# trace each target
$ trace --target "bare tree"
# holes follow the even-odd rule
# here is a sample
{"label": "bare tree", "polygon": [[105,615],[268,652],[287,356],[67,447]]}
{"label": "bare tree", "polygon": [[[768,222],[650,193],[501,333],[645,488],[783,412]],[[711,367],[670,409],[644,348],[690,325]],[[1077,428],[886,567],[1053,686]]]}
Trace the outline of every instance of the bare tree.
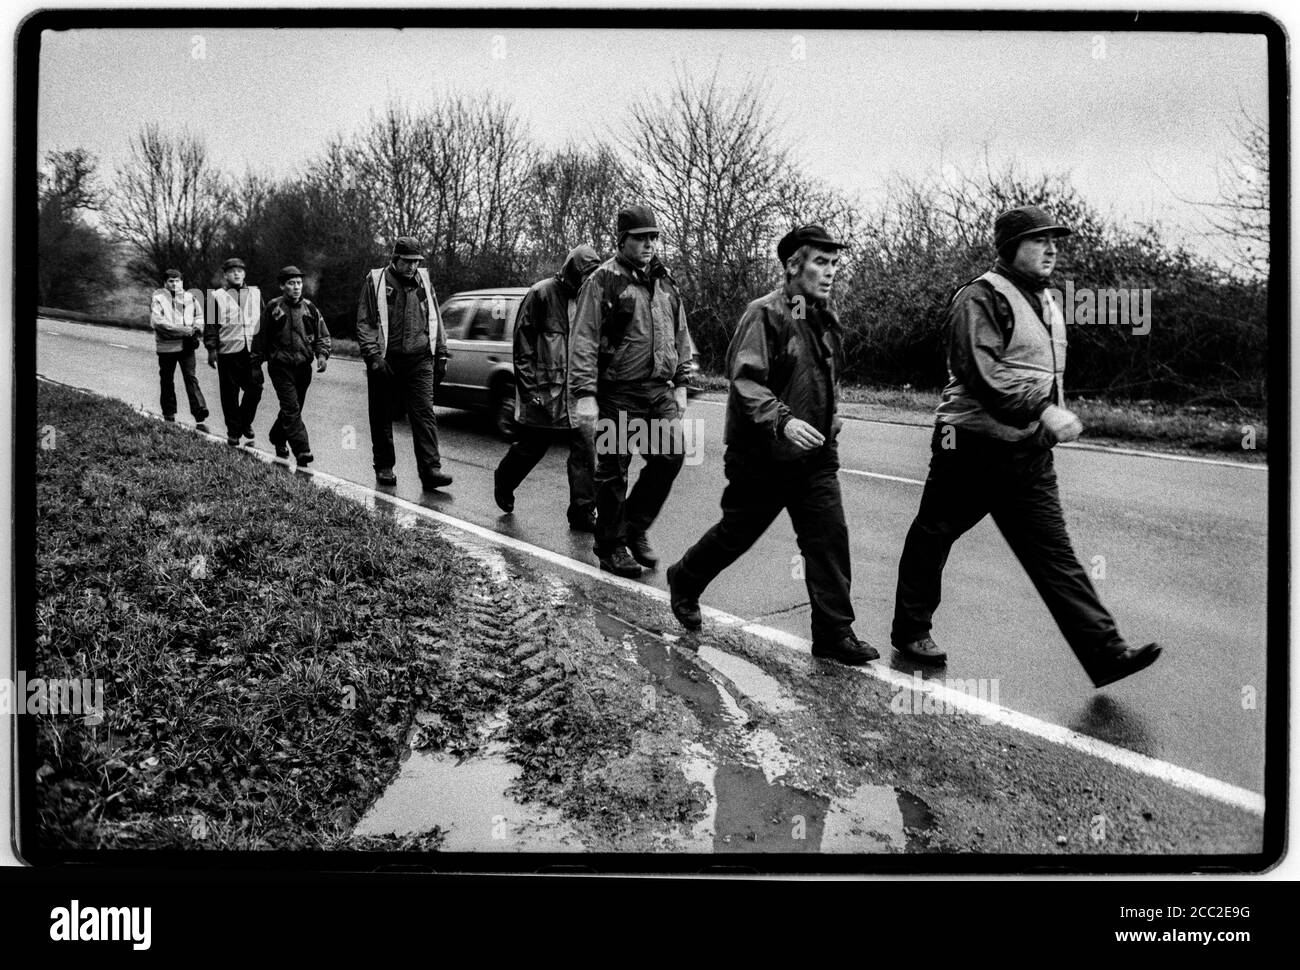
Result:
{"label": "bare tree", "polygon": [[756,279],[771,271],[771,242],[781,231],[782,195],[787,191],[790,172],[788,149],[777,141],[775,119],[765,103],[764,91],[751,81],[732,93],[724,89],[715,75],[702,82],[680,72],[670,92],[635,104],[622,143],[630,155],[642,196],[653,206],[667,229],[666,251],[675,272],[691,294],[699,312],[724,312],[741,296],[753,297]]}
{"label": "bare tree", "polygon": [[569,250],[580,244],[592,245],[599,253],[610,253],[615,245],[614,226],[617,209],[633,197],[631,180],[626,167],[610,145],[598,144],[589,149],[570,145],[539,159],[530,173],[528,199],[525,204],[528,221],[527,229],[534,268],[556,266]]}
{"label": "bare tree", "polygon": [[1267,277],[1270,263],[1270,201],[1269,131],[1266,121],[1255,117],[1243,107],[1232,131],[1236,146],[1234,153],[1218,169],[1219,193],[1217,201],[1203,204],[1213,229],[1226,238],[1237,266],[1253,276]]}
{"label": "bare tree", "polygon": [[160,126],[153,124],[144,126],[132,141],[130,160],[119,169],[106,221],[134,254],[128,269],[138,280],[156,283],[168,267],[180,269],[187,279],[197,280],[211,277],[218,257],[217,246],[229,217],[231,192],[226,178],[209,162],[203,141],[185,131],[172,135],[164,132]]}
{"label": "bare tree", "polygon": [[38,175],[38,302],[43,305],[79,310],[94,309],[104,298],[114,280],[113,245],[86,218],[85,214],[99,210],[102,203],[102,192],[98,183],[95,158],[82,148],[47,153],[45,169]]}

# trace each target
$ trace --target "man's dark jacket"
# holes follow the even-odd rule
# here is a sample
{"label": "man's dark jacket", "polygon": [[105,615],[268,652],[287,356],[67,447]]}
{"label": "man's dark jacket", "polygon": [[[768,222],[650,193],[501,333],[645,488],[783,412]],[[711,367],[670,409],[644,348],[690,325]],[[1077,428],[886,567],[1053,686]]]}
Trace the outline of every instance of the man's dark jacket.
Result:
{"label": "man's dark jacket", "polygon": [[580,246],[568,255],[559,273],[535,284],[524,297],[514,332],[513,354],[516,390],[516,420],[525,426],[562,429],[571,427],[568,387],[569,332],[576,296],[586,275],[601,262],[592,246]]}
{"label": "man's dark jacket", "polygon": [[817,449],[805,450],[786,439],[783,433],[788,420],[800,418],[821,432],[829,444],[839,431],[835,387],[843,356],[838,319],[831,310],[812,301],[790,297],[782,287],[750,303],[743,314],[727,351],[727,373],[731,382],[724,439],[728,449],[778,461],[787,461],[812,455]]}

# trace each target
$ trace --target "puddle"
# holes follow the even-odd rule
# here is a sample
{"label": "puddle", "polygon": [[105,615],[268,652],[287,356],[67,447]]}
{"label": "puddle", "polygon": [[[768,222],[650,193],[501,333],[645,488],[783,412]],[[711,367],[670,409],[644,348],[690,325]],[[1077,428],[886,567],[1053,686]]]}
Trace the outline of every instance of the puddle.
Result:
{"label": "puddle", "polygon": [[770,712],[778,714],[805,709],[784,690],[776,679],[751,662],[711,647],[701,645],[698,651],[698,656],[725,676],[746,696]]}
{"label": "puddle", "polygon": [[585,848],[571,829],[554,810],[519,804],[504,794],[522,770],[505,757],[504,745],[491,743],[485,753],[458,764],[457,759],[449,754],[414,751],[403,763],[398,776],[356,826],[355,835],[406,834],[428,831],[437,825],[447,832],[442,852],[579,852]]}
{"label": "puddle", "polygon": [[[935,823],[929,808],[919,799],[909,793],[890,786],[864,785],[848,798],[834,801],[825,820],[820,851],[828,853],[861,853],[873,851],[904,851],[918,848],[917,841],[920,832],[933,828]],[[868,845],[871,841],[879,846],[874,850]]]}
{"label": "puddle", "polygon": [[[639,630],[602,610],[594,610],[594,622],[604,636],[623,645],[627,657],[647,671],[660,689],[678,696],[709,735],[725,739],[727,752],[717,753],[696,742],[679,766],[686,778],[707,789],[706,813],[685,836],[665,838],[667,851],[713,853],[793,852],[860,853],[914,851],[923,847],[917,838],[936,823],[926,804],[909,793],[889,786],[865,785],[844,799],[817,795],[783,783],[796,763],[773,730],[757,726],[725,684],[696,663],[690,652],[673,649],[672,640]],[[504,794],[522,770],[507,759],[504,745],[492,739],[506,723],[497,717],[484,725],[485,751],[461,763],[445,753],[414,751],[405,759],[397,777],[356,826],[356,835],[419,833],[439,825],[446,833],[443,852],[580,852],[585,850],[575,831],[554,810],[520,804]],[[805,709],[772,677],[754,663],[703,645],[695,656],[716,670],[748,700],[775,716]],[[443,531],[443,535],[484,564],[498,581],[509,580],[512,557],[482,543]],[[523,567],[543,581],[553,605],[575,606],[581,597],[563,579]],[[354,496],[406,528],[426,525],[418,516],[361,492]]]}
{"label": "puddle", "polygon": [[935,825],[928,807],[913,796],[890,786],[864,785],[845,799],[816,795],[782,783],[796,763],[775,732],[755,725],[729,689],[693,662],[692,655],[698,656],[768,711],[783,712],[802,709],[772,677],[753,664],[709,647],[701,647],[697,655],[673,649],[667,640],[632,627],[617,618],[597,611],[593,617],[604,636],[620,641],[629,655],[657,680],[661,689],[676,693],[711,734],[730,737],[734,754],[721,754],[695,742],[679,766],[688,781],[699,782],[707,791],[707,811],[685,838],[666,847],[674,851],[726,853],[781,852],[873,853],[917,850],[919,833]]}

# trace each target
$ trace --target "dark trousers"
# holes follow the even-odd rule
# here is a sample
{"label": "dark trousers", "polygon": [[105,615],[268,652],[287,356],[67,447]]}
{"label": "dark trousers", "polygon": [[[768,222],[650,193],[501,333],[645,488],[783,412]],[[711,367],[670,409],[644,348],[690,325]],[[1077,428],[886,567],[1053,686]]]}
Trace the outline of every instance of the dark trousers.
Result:
{"label": "dark trousers", "polygon": [[307,430],[302,419],[301,412],[306,393],[313,377],[312,362],[297,364],[284,364],[269,360],[267,367],[267,373],[278,398],[280,409],[269,433],[269,439],[272,445],[277,447],[288,444],[295,456],[310,450]]}
{"label": "dark trousers", "polygon": [[[1101,602],[1073,550],[1063,519],[1051,449],[1032,442],[1006,443],[985,435],[955,429],[945,449],[943,428],[938,427],[932,440],[932,460],[917,515],[908,532],[900,563],[891,641],[896,646],[928,636],[941,596],[941,576],[953,542],[987,515],[991,515],[1086,671],[1091,669],[1094,656],[1125,646],[1114,621]],[[989,596],[998,597],[998,591],[990,588]]]}
{"label": "dark trousers", "polygon": [[733,563],[760,538],[783,509],[788,511],[804,563],[805,581],[811,607],[812,636],[815,642],[834,641],[850,631],[855,618],[851,602],[851,569],[848,533],[837,474],[839,466],[836,446],[831,442],[806,457],[788,461],[774,461],[728,450],[723,462],[728,483],[722,494],[722,518],[683,557],[677,567],[676,582],[684,593],[698,597],[716,576]]}
{"label": "dark trousers", "polygon": [[[680,418],[673,391],[666,383],[623,384],[598,385],[599,418],[595,434],[596,465],[595,476],[597,519],[594,550],[600,557],[625,544],[629,536],[638,536],[647,532],[663,505],[685,459],[680,422],[670,439],[663,431]],[[629,495],[628,472],[633,453],[639,449],[646,463]]]}
{"label": "dark trousers", "polygon": [[569,450],[567,465],[569,492],[568,515],[570,519],[584,518],[594,513],[596,501],[594,440],[591,435],[578,428],[543,428],[518,425],[516,439],[500,462],[496,474],[499,486],[513,493],[554,443],[567,443]]}
{"label": "dark trousers", "polygon": [[174,416],[177,410],[177,400],[174,381],[176,368],[179,364],[191,414],[197,423],[204,421],[209,414],[196,374],[195,351],[158,352],[161,393],[161,405],[164,415]]}
{"label": "dark trousers", "polygon": [[217,360],[221,406],[229,437],[237,437],[251,431],[263,390],[259,367],[253,368],[248,350],[229,354],[219,354]]}
{"label": "dark trousers", "polygon": [[376,470],[393,469],[396,461],[392,430],[394,398],[398,398],[406,409],[412,434],[418,472],[422,478],[442,470],[437,437],[437,423],[434,408],[434,359],[427,353],[410,355],[392,354],[386,358],[392,376],[367,369],[368,408],[374,466]]}

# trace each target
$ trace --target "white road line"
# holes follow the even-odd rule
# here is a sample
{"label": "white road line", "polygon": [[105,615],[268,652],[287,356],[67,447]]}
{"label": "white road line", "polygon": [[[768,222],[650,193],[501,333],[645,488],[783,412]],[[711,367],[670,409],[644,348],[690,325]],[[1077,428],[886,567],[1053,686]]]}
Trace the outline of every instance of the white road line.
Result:
{"label": "white road line", "polygon": [[[1197,464],[1231,467],[1262,472],[1268,472],[1268,463],[1253,463],[1189,456],[1081,442],[1076,442],[1056,446],[1071,450],[1092,451],[1122,455]],[[934,423],[920,424],[884,421],[866,418],[850,417],[846,420],[892,427],[908,427],[932,433]],[[920,484],[925,483],[907,479],[895,479],[890,476],[848,469],[840,469],[850,473]],[[725,407],[727,402],[693,399],[690,403]]]}
{"label": "white road line", "polygon": [[107,342],[109,346],[115,347],[123,349],[132,349],[128,345],[120,344],[119,343]]}
{"label": "white road line", "polygon": [[881,473],[874,473],[853,469],[841,468],[841,471],[847,474],[856,475],[923,486],[925,484],[924,480],[919,480],[903,477],[889,475]]}
{"label": "white road line", "polygon": [[[1265,808],[1264,795],[1188,769],[1126,749],[996,704],[936,682],[917,682],[915,678],[886,667],[867,666],[854,669],[863,675],[870,676],[896,687],[932,694],[944,704],[978,715],[984,723],[1000,724],[1192,792],[1262,816]],[[325,472],[299,469],[295,472],[348,491],[364,493],[419,516],[604,583],[639,594],[666,605],[669,601],[668,592],[604,572],[599,568],[478,525]],[[787,632],[756,624],[711,607],[702,606],[702,613],[722,626],[740,626],[744,631],[797,652],[811,653],[810,642]],[[241,446],[243,450],[268,462],[277,461],[270,453]],[[161,420],[158,416],[139,409],[139,413]]]}

